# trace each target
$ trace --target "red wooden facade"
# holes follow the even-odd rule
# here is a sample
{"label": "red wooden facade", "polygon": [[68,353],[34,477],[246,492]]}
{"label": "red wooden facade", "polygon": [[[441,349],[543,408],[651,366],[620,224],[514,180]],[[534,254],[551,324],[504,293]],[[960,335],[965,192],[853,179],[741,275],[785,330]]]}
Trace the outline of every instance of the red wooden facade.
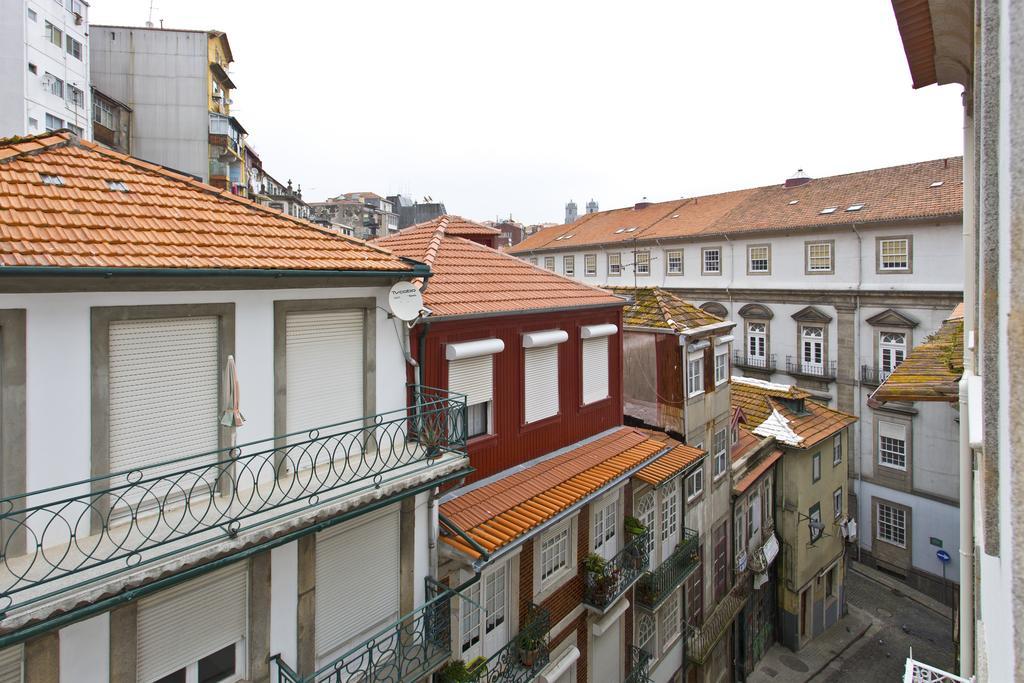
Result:
{"label": "red wooden facade", "polygon": [[[470,463],[476,470],[469,482],[489,476],[622,424],[622,309],[618,307],[597,308],[473,318],[446,321],[439,319],[418,325],[412,331],[412,349],[417,361],[423,366],[425,386],[448,387],[448,364],[445,358],[445,344],[489,338],[502,339],[506,348],[494,356],[494,382],[491,433],[472,438],[468,444]],[[524,350],[521,343],[523,333],[550,329],[562,329],[568,333],[568,341],[558,345],[559,361],[559,414],[533,423],[524,425]],[[581,326],[613,322],[620,330],[609,338],[609,395],[607,399],[584,406],[582,400],[582,379]],[[419,357],[420,337],[425,334],[425,361]]]}

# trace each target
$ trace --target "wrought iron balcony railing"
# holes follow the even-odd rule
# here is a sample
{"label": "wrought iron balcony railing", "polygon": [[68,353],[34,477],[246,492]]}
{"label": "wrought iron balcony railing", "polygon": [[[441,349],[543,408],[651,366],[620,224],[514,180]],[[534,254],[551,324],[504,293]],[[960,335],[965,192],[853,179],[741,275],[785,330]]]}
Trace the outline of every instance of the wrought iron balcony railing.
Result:
{"label": "wrought iron balcony railing", "polygon": [[776,359],[775,354],[770,354],[763,356],[753,356],[738,352],[734,352],[733,359],[733,364],[740,367],[766,371],[774,371],[776,368]]}
{"label": "wrought iron balcony railing", "polygon": [[700,541],[698,533],[690,529],[684,529],[682,539],[670,555],[655,570],[644,573],[637,583],[636,596],[638,603],[649,609],[656,609],[693,571],[699,565],[699,555]]}
{"label": "wrought iron balcony railing", "polygon": [[805,362],[787,355],[786,368],[786,372],[795,375],[802,375],[816,378],[824,380],[833,380],[837,377],[836,365],[836,361],[832,361],[817,363],[813,363]]}
{"label": "wrought iron balcony railing", "polygon": [[649,670],[650,662],[653,658],[651,654],[640,648],[630,645],[629,652],[631,665],[630,670],[625,679],[625,683],[650,683]]}
{"label": "wrought iron balcony railing", "polygon": [[861,370],[861,382],[866,385],[877,386],[884,382],[890,374],[892,374],[892,369],[885,369],[873,366],[862,365]]}
{"label": "wrought iron balcony railing", "polygon": [[704,664],[714,647],[723,636],[736,616],[746,603],[751,584],[750,574],[747,572],[737,578],[732,588],[707,617],[701,626],[689,629],[686,647],[687,655],[691,661],[697,664]]}
{"label": "wrought iron balcony railing", "polygon": [[617,553],[611,558],[607,560],[595,554],[590,555],[584,562],[585,572],[584,603],[601,610],[606,609],[642,575],[648,566],[651,532],[647,530],[644,534],[636,535]]}
{"label": "wrought iron balcony railing", "polygon": [[301,677],[276,654],[271,659],[276,663],[277,683],[336,683],[352,681],[417,681],[428,675],[451,656],[451,613],[450,602],[454,592],[445,589],[427,601],[424,605],[395,622],[311,674]]}
{"label": "wrought iron balcony railing", "polygon": [[97,583],[132,569],[235,536],[250,529],[398,481],[431,467],[445,453],[464,454],[466,438],[465,397],[426,387],[411,387],[411,406],[381,414],[119,472],[0,499],[0,616],[74,588]]}
{"label": "wrought iron balcony railing", "polygon": [[974,683],[975,677],[966,678],[942,670],[915,660],[914,661],[911,647],[904,671],[903,683]]}
{"label": "wrought iron balcony railing", "polygon": [[531,605],[526,622],[515,638],[510,641],[484,663],[477,666],[473,672],[475,682],[482,683],[526,683],[534,679],[549,662],[548,632],[550,628],[550,612],[536,605]]}

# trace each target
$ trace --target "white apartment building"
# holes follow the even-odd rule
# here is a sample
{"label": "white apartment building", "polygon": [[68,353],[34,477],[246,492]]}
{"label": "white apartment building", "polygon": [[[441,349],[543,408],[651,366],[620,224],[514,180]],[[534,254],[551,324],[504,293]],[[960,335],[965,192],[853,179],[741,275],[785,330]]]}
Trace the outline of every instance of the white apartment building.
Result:
{"label": "white apartment building", "polygon": [[91,122],[92,110],[90,81],[88,3],[78,0],[0,0],[0,138],[21,135],[33,135],[66,127],[81,137],[91,140]]}
{"label": "white apartment building", "polygon": [[[949,602],[960,571],[957,557],[944,568],[934,551],[958,546],[957,432],[948,405],[887,405],[874,409],[866,403],[871,392],[916,343],[938,328],[963,296],[961,158],[953,158],[815,179],[800,174],[778,185],[657,203],[642,202],[632,207],[585,215],[573,223],[540,231],[509,251],[541,266],[598,286],[663,287],[711,313],[738,322],[730,372],[786,384],[795,384],[839,409],[855,415],[849,508],[860,527],[856,557],[905,576],[911,584]],[[905,511],[906,534],[899,545],[876,524],[879,508]]]}
{"label": "white apartment building", "polygon": [[[0,157],[4,240],[18,234],[18,250],[5,252],[0,277],[0,454],[2,461],[0,528],[0,681],[66,683],[277,680],[301,683],[347,680],[421,679],[449,658],[449,592],[432,581],[437,552],[431,540],[435,487],[468,474],[462,414],[466,403],[408,384],[406,356],[408,329],[388,317],[388,292],[394,282],[427,275],[428,268],[146,163],[122,157],[61,132],[34,138]],[[51,213],[71,195],[87,199],[89,209],[71,214],[74,230],[54,233]]]}

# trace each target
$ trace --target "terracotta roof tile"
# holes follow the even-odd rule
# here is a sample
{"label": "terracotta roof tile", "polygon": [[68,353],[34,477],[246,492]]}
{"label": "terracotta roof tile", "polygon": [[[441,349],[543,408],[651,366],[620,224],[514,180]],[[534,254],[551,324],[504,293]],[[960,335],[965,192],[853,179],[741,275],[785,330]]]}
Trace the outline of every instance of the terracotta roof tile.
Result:
{"label": "terracotta roof tile", "polygon": [[632,303],[627,305],[623,312],[623,324],[627,327],[643,327],[670,330],[685,331],[708,325],[725,322],[723,319],[688,303],[674,294],[660,288],[621,288],[610,288],[615,294],[632,298]]}
{"label": "terracotta roof tile", "polygon": [[[963,215],[962,157],[955,157],[814,179],[800,185],[788,188],[781,184],[651,204],[641,209],[625,208],[585,215],[574,223],[541,230],[510,249],[510,253],[520,254],[546,250],[576,250],[582,246],[642,243],[648,240],[672,238],[705,238],[719,235],[781,231],[826,229],[836,226]],[[851,211],[845,209],[862,203],[862,209]],[[820,213],[831,206],[838,210],[828,214]],[[622,231],[630,226],[638,229],[628,232]],[[555,240],[565,235],[573,235],[569,239]]]}
{"label": "terracotta roof tile", "polygon": [[776,462],[783,456],[783,450],[776,449],[769,454],[744,473],[733,485],[733,491],[736,493],[743,493],[754,483]]}
{"label": "terracotta roof tile", "polygon": [[[69,133],[53,133],[26,140],[0,141],[0,266],[124,268],[301,270],[410,272],[413,266],[386,251],[291,217],[148,162],[126,156],[76,138]],[[41,174],[61,176],[63,186],[44,185]],[[124,181],[129,192],[111,191],[108,180]]]}
{"label": "terracotta roof tile", "polygon": [[[441,512],[489,552],[499,549],[576,504],[605,485],[651,460],[666,449],[665,445],[632,428],[623,427],[596,440],[469,491],[440,505]],[[472,556],[479,555],[460,538],[451,535],[441,537],[444,542]]]}
{"label": "terracotta roof tile", "polygon": [[393,236],[379,239],[375,243],[398,255],[421,261],[430,265],[433,274],[423,293],[425,304],[436,317],[565,308],[596,305],[621,306],[625,302],[607,291],[577,282],[470,240],[464,236],[500,234],[498,230],[456,217],[445,216],[425,224],[404,230]]}
{"label": "terracotta roof tile", "polygon": [[[741,408],[748,421],[744,428],[753,431],[768,420],[781,418],[786,422],[786,427],[800,438],[799,444],[786,444],[807,449],[840,430],[854,423],[857,419],[854,415],[822,405],[810,399],[811,394],[794,386],[782,385],[739,377],[733,377],[730,383],[732,408]],[[795,408],[802,404],[802,412]]]}
{"label": "terracotta roof tile", "polygon": [[912,349],[905,359],[883,382],[870,397],[872,401],[882,402],[893,401],[931,401],[958,402],[959,382],[963,373],[964,329],[962,302],[954,310],[950,318],[946,320],[937,332]]}
{"label": "terracotta roof tile", "polygon": [[637,472],[635,478],[653,486],[657,486],[673,478],[704,457],[707,452],[688,445],[678,444],[671,450]]}

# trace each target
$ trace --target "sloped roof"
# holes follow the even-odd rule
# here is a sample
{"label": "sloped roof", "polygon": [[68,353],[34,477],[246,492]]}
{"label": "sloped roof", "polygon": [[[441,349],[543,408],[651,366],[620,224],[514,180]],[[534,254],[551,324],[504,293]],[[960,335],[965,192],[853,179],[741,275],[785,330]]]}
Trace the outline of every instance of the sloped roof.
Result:
{"label": "sloped roof", "polygon": [[[541,230],[510,249],[510,253],[520,254],[546,250],[573,250],[586,245],[631,244],[635,241],[710,237],[725,234],[755,234],[759,232],[826,229],[833,227],[918,219],[952,217],[963,215],[962,157],[948,158],[819,178],[791,187],[781,184],[650,204],[638,209],[631,207],[584,215],[575,222]],[[833,207],[834,212],[822,215],[821,210]],[[862,205],[859,210],[847,211],[848,207]]]}
{"label": "sloped roof", "polygon": [[963,306],[961,302],[937,332],[912,349],[905,359],[882,383],[870,397],[875,401],[928,401],[957,402],[959,394],[959,382],[963,373],[964,329]]}
{"label": "sloped roof", "polygon": [[475,315],[506,312],[513,313],[533,310],[562,309],[583,306],[622,306],[624,301],[604,290],[577,282],[491,248],[471,241],[468,237],[500,234],[499,230],[476,224],[456,216],[443,216],[438,219],[401,231],[395,235],[379,239],[374,243],[395,253],[428,264],[433,274],[423,292],[425,305],[431,309],[433,317]]}
{"label": "sloped roof", "polygon": [[[413,272],[413,265],[384,250],[270,209],[151,163],[130,157],[59,131],[41,136],[0,141],[0,265],[7,267],[292,270]],[[128,191],[112,191],[107,181],[122,181]],[[43,175],[60,177],[60,185],[43,183]]]}
{"label": "sloped roof", "polygon": [[733,489],[734,493],[743,493],[777,462],[784,454],[781,450],[775,449],[744,472],[736,480],[734,472],[734,480]]}
{"label": "sloped roof", "polygon": [[[822,405],[810,399],[811,394],[797,387],[772,383],[744,377],[733,377],[731,381],[731,402],[733,408],[741,408],[748,421],[740,429],[748,429],[756,435],[770,436],[791,447],[808,448],[840,430],[854,423],[857,419],[854,415]],[[793,402],[802,402],[804,409],[800,414],[792,408]]]}
{"label": "sloped roof", "polygon": [[[665,445],[632,428],[622,427],[593,441],[469,491],[443,503],[439,510],[477,543],[492,553],[578,503],[611,482],[648,462],[666,450]],[[480,554],[457,536],[442,536],[442,541],[475,558]]]}
{"label": "sloped roof", "polygon": [[705,450],[673,442],[677,444],[667,453],[659,457],[655,461],[638,471],[634,478],[653,486],[658,486],[683,472],[692,465],[700,461],[707,454]]}
{"label": "sloped roof", "polygon": [[643,288],[632,288],[619,287],[610,289],[616,294],[632,298],[632,303],[628,304],[623,312],[623,326],[628,327],[641,327],[683,332],[708,325],[726,322],[725,320],[687,302],[667,290],[655,287]]}

